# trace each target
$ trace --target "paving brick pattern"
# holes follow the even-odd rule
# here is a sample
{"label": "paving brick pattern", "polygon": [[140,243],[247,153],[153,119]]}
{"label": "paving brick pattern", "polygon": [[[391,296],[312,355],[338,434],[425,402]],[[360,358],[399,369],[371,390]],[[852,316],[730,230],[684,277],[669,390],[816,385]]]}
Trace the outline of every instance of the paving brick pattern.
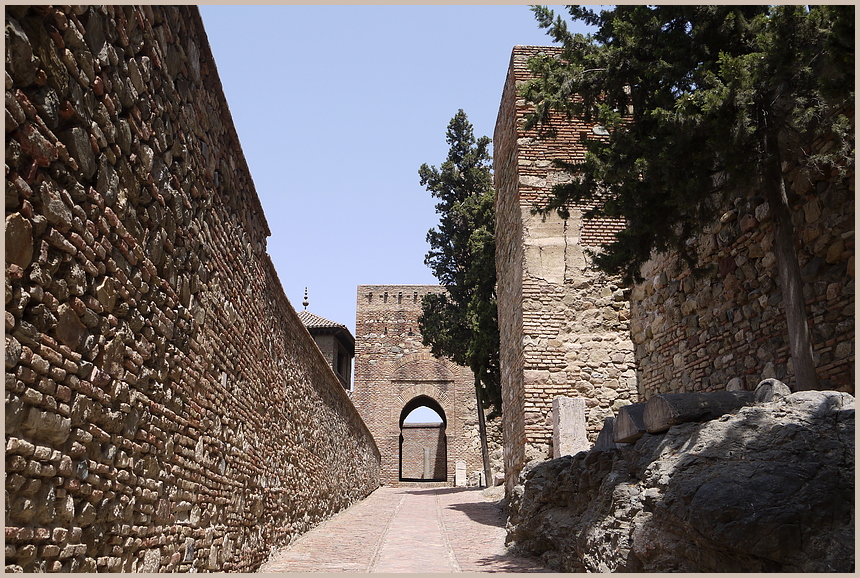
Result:
{"label": "paving brick pattern", "polygon": [[547,572],[539,562],[508,553],[504,545],[504,516],[500,508],[477,489],[457,488],[384,487],[377,490],[366,499],[345,510],[299,538],[287,547],[277,552],[260,568],[260,572],[371,572],[375,573],[536,572]]}

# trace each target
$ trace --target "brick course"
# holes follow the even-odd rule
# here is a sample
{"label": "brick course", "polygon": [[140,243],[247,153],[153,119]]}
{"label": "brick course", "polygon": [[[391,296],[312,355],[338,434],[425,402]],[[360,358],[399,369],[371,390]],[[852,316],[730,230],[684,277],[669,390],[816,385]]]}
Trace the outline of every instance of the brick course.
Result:
{"label": "brick course", "polygon": [[198,11],[195,7],[127,6],[9,6],[6,11],[6,512],[6,570],[43,571],[252,571],[276,548],[374,490],[379,484],[379,453],[365,425],[285,296],[265,247],[269,230],[226,105]]}

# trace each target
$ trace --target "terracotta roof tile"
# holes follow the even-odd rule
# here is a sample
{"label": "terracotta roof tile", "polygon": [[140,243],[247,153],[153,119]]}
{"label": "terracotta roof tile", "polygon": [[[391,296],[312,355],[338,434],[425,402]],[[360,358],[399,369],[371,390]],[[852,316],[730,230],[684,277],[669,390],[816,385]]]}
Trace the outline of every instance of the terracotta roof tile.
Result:
{"label": "terracotta roof tile", "polygon": [[306,310],[298,311],[299,318],[307,328],[348,329],[345,325],[335,322],[314,314]]}

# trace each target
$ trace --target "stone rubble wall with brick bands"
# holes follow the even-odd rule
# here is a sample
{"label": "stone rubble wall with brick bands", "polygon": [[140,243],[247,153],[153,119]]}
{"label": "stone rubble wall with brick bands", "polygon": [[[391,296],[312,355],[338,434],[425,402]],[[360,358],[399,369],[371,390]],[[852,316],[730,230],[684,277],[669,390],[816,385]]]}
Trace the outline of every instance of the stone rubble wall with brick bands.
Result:
{"label": "stone rubble wall with brick bands", "polygon": [[516,79],[512,66],[508,71],[493,137],[494,157],[495,216],[496,220],[495,232],[497,281],[497,302],[500,339],[500,379],[502,398],[502,428],[504,440],[504,466],[506,491],[509,495],[517,478],[513,473],[521,470],[525,463],[525,436],[523,374],[524,368],[522,291],[523,259],[522,218],[519,201],[517,162],[516,111]]}
{"label": "stone rubble wall with brick bands", "polygon": [[[658,393],[723,390],[733,378],[740,378],[744,389],[753,390],[760,380],[773,377],[794,386],[785,316],[773,244],[773,228],[769,206],[759,195],[727,207],[720,221],[707,228],[696,244],[701,266],[711,271],[698,279],[669,254],[656,256],[641,269],[645,281],[632,289],[631,335],[637,350],[639,395],[643,401]],[[791,191],[793,224],[816,369],[824,389],[854,393],[854,285],[854,183],[853,168],[847,181],[840,183],[833,173],[806,176],[795,166],[783,165]],[[812,151],[833,145],[832,140],[822,139],[812,145]]]}
{"label": "stone rubble wall with brick bands", "polygon": [[7,6],[6,11],[6,571],[254,571],[272,551],[375,489],[379,483],[379,452],[365,424],[288,301],[266,251],[267,225],[232,122],[196,7],[122,6],[98,7]]}
{"label": "stone rubble wall with brick bands", "polygon": [[554,117],[557,134],[549,138],[521,126],[531,108],[515,91],[530,76],[526,64],[529,57],[540,53],[557,54],[558,48],[517,46],[514,50],[495,129],[495,182],[497,193],[497,260],[503,394],[503,419],[506,423],[506,484],[512,489],[517,473],[527,461],[552,457],[552,401],[557,395],[586,398],[588,438],[595,441],[605,419],[621,406],[635,401],[636,389],[633,346],[629,338],[629,304],[617,281],[591,271],[583,247],[595,248],[620,227],[617,219],[583,219],[584,206],[572,208],[570,218],[565,221],[554,212],[543,216],[530,213],[535,205],[547,201],[553,186],[571,178],[551,165],[553,160],[580,161],[585,149],[579,143],[582,138],[595,138],[590,125],[558,115]]}
{"label": "stone rubble wall with brick bands", "polygon": [[[552,159],[576,160],[584,153],[577,140],[591,137],[590,128],[577,119],[554,116],[555,138],[538,138],[517,128],[531,108],[515,94],[516,87],[529,78],[526,59],[539,53],[558,55],[558,47],[515,47],[496,126],[497,256],[504,401],[515,411],[506,417],[507,490],[512,490],[516,472],[547,449],[548,408],[554,395],[585,397],[588,407],[589,437],[592,441],[601,419],[631,401],[644,401],[657,393],[722,390],[736,377],[744,389],[753,389],[761,379],[772,377],[791,382],[793,375],[777,271],[769,206],[755,192],[725,208],[724,216],[701,235],[696,244],[702,266],[711,272],[696,278],[670,255],[656,255],[641,271],[646,280],[628,291],[587,272],[574,280],[567,274],[584,263],[575,250],[606,242],[620,225],[616,220],[585,220],[575,207],[566,223],[551,214],[539,220],[529,210],[547,196],[553,185],[571,177],[551,169]],[[854,393],[854,176],[840,182],[833,173],[807,176],[789,161],[783,167],[787,178],[816,365],[823,387]],[[812,150],[821,151],[835,145],[830,138],[811,143]],[[564,273],[551,262],[560,263],[563,237]]]}

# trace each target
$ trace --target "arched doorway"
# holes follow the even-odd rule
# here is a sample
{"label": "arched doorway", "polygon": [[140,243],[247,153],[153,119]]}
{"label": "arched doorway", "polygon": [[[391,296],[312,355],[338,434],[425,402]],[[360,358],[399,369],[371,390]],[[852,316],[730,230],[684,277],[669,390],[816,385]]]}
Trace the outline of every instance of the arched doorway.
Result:
{"label": "arched doorway", "polygon": [[[425,395],[419,395],[405,404],[401,412],[399,422],[400,429],[399,444],[399,481],[447,481],[447,438],[446,433],[447,419],[444,411],[437,401]],[[413,412],[417,414],[424,409],[423,417],[416,421]],[[408,419],[412,413],[414,418]]]}

